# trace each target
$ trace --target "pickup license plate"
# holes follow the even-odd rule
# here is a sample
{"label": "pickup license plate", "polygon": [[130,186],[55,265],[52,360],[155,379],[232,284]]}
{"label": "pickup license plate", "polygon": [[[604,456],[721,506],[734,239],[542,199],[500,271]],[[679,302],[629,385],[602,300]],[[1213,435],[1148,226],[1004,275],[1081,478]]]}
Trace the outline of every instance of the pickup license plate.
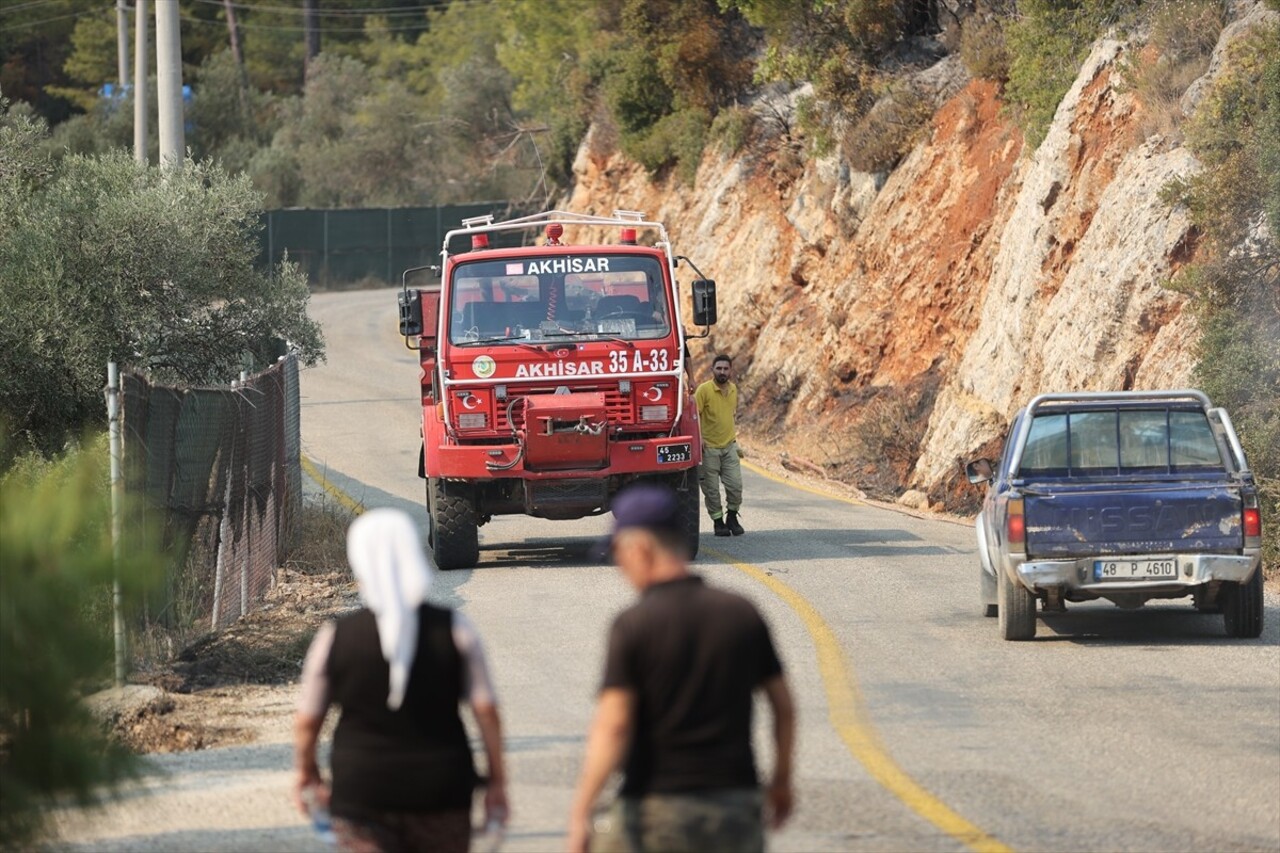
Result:
{"label": "pickup license plate", "polygon": [[1099,560],[1094,562],[1094,579],[1098,581],[1112,581],[1162,579],[1177,579],[1177,560],[1168,560]]}
{"label": "pickup license plate", "polygon": [[680,444],[660,445],[657,448],[657,460],[658,464],[666,464],[686,462],[690,461],[691,457],[691,445],[687,443]]}

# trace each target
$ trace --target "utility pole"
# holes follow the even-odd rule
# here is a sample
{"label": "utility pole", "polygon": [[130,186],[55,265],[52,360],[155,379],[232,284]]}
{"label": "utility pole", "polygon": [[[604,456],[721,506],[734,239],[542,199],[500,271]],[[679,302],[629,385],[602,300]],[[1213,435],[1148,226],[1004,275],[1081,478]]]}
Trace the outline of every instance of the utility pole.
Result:
{"label": "utility pole", "polygon": [[149,158],[149,58],[148,54],[149,38],[149,19],[148,0],[135,0],[135,60],[134,113],[134,160],[145,165]]}
{"label": "utility pole", "polygon": [[247,100],[248,80],[244,58],[239,36],[239,32],[233,0],[224,0],[224,8],[231,52],[238,71],[239,91],[239,101],[242,117],[248,120],[248,107]]}
{"label": "utility pole", "polygon": [[122,91],[129,86],[129,61],[128,9],[124,0],[116,0],[118,63],[118,82]]}
{"label": "utility pole", "polygon": [[321,37],[318,12],[319,0],[304,0],[305,61],[304,66],[304,80],[311,67],[312,62],[321,50]]}
{"label": "utility pole", "polygon": [[156,0],[158,105],[159,161],[162,168],[181,170],[185,154],[184,117],[180,24],[178,0]]}

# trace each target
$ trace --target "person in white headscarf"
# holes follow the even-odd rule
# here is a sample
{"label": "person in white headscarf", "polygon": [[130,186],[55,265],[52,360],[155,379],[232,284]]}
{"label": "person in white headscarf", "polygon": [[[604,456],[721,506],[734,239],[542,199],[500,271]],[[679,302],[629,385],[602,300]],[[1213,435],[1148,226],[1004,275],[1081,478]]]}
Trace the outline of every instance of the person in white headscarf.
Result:
{"label": "person in white headscarf", "polygon": [[[460,701],[469,703],[481,734],[487,759],[486,823],[506,824],[507,803],[500,717],[480,638],[465,615],[427,603],[434,571],[422,549],[418,532],[408,515],[395,509],[375,509],[357,518],[348,532],[348,557],[365,607],[320,627],[303,664],[301,691],[295,723],[295,803],[303,813],[328,806],[338,844],[349,851],[414,850],[466,851],[469,847],[471,798],[478,779],[459,709]],[[315,752],[329,704],[342,706],[331,754],[332,787],[323,783]]]}

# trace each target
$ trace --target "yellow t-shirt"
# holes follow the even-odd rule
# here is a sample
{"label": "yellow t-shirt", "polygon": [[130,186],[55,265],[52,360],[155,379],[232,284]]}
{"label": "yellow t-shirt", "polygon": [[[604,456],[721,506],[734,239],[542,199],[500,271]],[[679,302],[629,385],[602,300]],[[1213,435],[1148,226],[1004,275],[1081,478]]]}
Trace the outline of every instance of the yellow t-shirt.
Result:
{"label": "yellow t-shirt", "polygon": [[714,448],[724,448],[736,439],[736,429],[734,420],[738,399],[738,391],[735,383],[729,381],[722,392],[713,380],[707,380],[696,389],[695,398],[699,414],[703,441],[707,446]]}

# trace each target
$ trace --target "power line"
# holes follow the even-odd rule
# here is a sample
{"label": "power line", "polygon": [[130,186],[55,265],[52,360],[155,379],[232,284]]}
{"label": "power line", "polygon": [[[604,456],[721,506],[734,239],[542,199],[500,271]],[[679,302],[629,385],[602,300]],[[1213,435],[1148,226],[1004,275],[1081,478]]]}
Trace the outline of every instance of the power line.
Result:
{"label": "power line", "polygon": [[94,9],[48,18],[37,21],[20,23],[6,24],[5,30],[14,30],[35,27],[45,24],[67,19],[76,18],[89,17],[102,14],[109,12],[114,16],[115,10],[114,6],[109,8]]}
{"label": "power line", "polygon": [[48,5],[55,3],[63,2],[63,0],[29,0],[27,2],[9,6],[5,8],[0,8],[0,15],[6,14],[40,6]]}
{"label": "power line", "polygon": [[[306,28],[300,25],[286,26],[267,25],[248,23],[237,20],[237,28],[245,30],[279,31],[298,33],[305,32]],[[186,22],[209,26],[226,27],[225,21],[204,19],[183,15],[179,15],[180,19]],[[325,26],[321,28],[323,33],[364,33],[368,31],[365,27],[341,27]],[[378,27],[377,32],[404,32],[421,30],[422,26],[405,26],[401,27]]]}
{"label": "power line", "polygon": [[[315,9],[314,14],[321,17],[347,18],[377,16],[409,16],[420,15],[425,19],[427,7],[413,6],[398,6],[363,10],[348,9],[344,10],[336,10]],[[245,3],[231,3],[233,9],[249,12],[258,12],[294,15],[305,15],[309,11],[303,8],[260,5]],[[219,7],[227,5],[221,0],[194,0],[196,2]]]}

